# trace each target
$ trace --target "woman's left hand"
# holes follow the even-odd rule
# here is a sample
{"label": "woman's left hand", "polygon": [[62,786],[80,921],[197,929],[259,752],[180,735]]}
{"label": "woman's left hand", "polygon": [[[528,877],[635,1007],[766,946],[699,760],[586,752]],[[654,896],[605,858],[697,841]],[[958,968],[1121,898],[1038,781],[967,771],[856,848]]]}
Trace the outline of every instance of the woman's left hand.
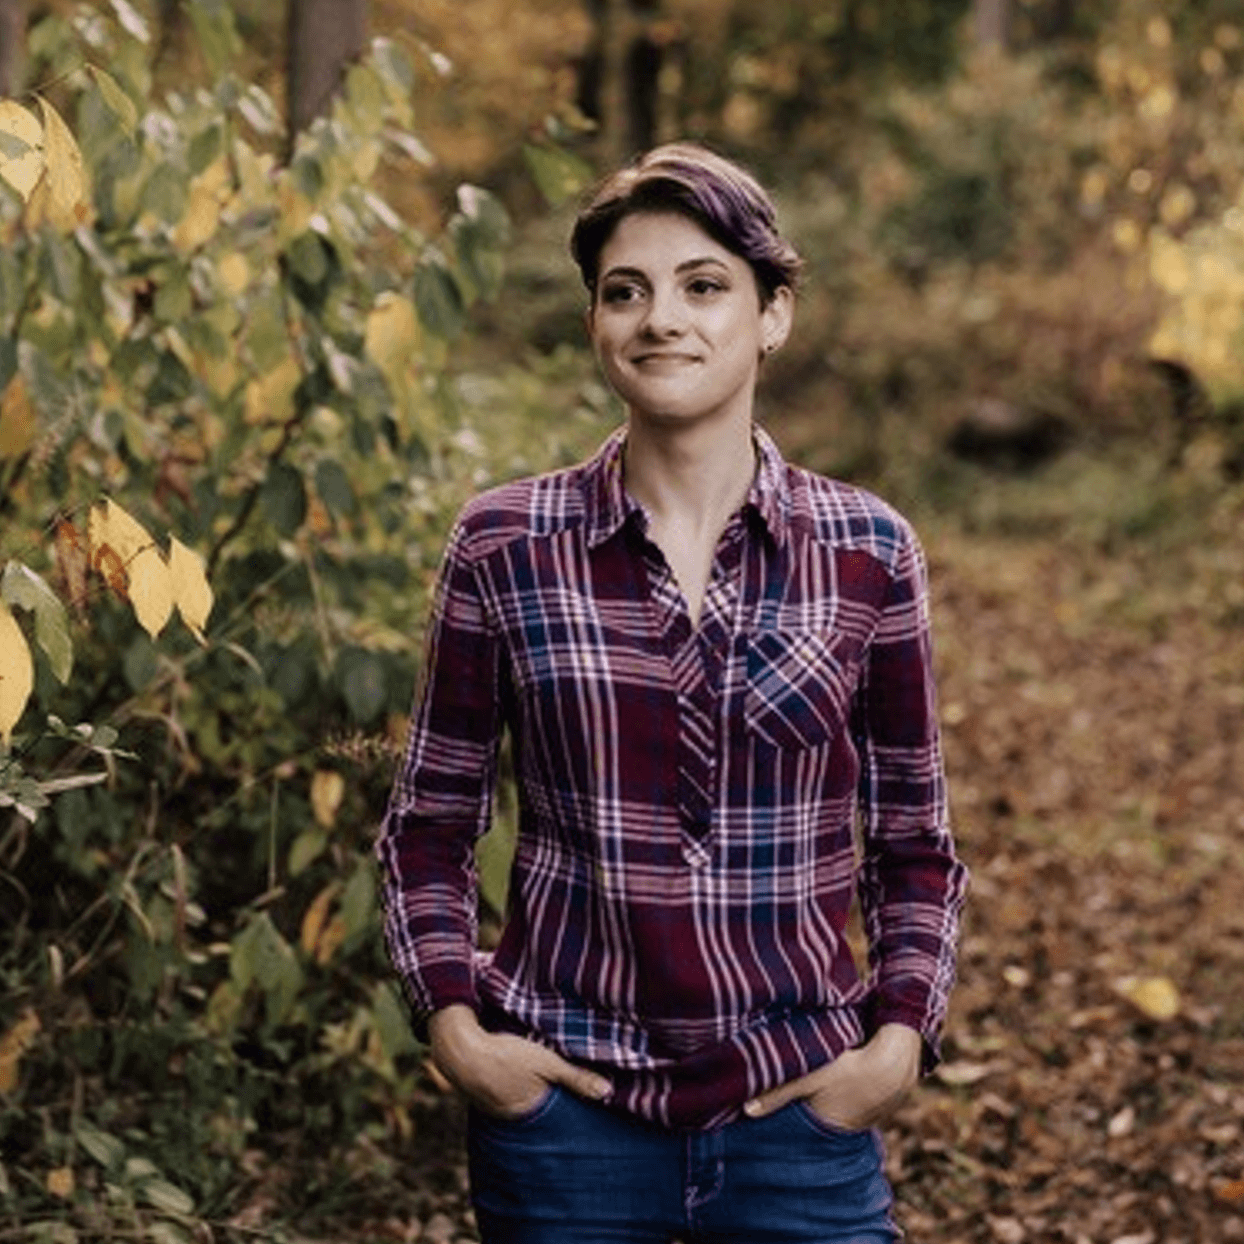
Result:
{"label": "woman's left hand", "polygon": [[795,1100],[805,1100],[816,1114],[833,1126],[847,1130],[861,1130],[879,1124],[894,1112],[920,1077],[922,1039],[915,1030],[899,1024],[884,1024],[866,1045],[843,1053],[834,1062],[767,1092],[745,1104],[745,1114],[755,1118],[770,1114]]}

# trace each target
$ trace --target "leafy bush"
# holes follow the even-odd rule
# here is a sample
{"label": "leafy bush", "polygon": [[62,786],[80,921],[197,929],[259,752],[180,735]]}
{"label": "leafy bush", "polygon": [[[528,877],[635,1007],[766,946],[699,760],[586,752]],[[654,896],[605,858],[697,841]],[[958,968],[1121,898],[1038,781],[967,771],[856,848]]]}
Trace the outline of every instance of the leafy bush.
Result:
{"label": "leafy bush", "polygon": [[[462,186],[450,221],[434,238],[409,226],[375,189],[380,173],[414,153],[411,61],[383,39],[348,74],[341,99],[279,165],[280,121],[270,98],[227,71],[234,38],[228,6],[191,6],[207,57],[219,70],[213,88],[151,101],[144,25],[118,4],[121,20],[45,18],[31,43],[60,76],[56,100],[0,103],[0,536],[0,812],[0,1169],[0,1194],[9,1217],[90,1232],[137,1229],[172,1240],[192,1215],[220,1211],[256,1138],[313,1147],[366,1128],[402,1131],[418,1054],[381,954],[370,840],[385,797],[417,672],[418,634],[448,520],[468,494],[495,477],[574,455],[598,435],[609,409],[578,355],[561,354],[485,379],[455,371],[451,342],[469,326],[472,304],[499,295],[509,228],[501,203],[478,187]],[[488,872],[495,898],[504,871]]]}

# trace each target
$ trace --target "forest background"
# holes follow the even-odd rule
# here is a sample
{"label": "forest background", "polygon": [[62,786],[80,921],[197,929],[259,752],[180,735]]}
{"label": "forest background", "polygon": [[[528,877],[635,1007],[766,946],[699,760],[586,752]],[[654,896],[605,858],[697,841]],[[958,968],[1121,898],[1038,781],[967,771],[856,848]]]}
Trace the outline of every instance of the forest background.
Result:
{"label": "forest background", "polygon": [[[941,705],[958,836],[976,876],[942,1066],[886,1130],[902,1225],[927,1244],[1216,1244],[1244,1236],[1244,884],[1237,846],[1244,820],[1244,23],[1233,0],[458,0],[150,0],[0,2],[0,703],[0,1239],[72,1244],[85,1240],[474,1239],[462,1187],[460,1109],[410,1034],[382,952],[371,851],[419,668],[421,623],[448,521],[478,487],[580,457],[618,420],[581,336],[582,301],[563,247],[576,194],[636,145],[679,135],[707,140],[757,168],[809,263],[795,339],[766,374],[763,416],[793,458],[879,490],[917,520],[932,562]],[[502,909],[514,801],[506,789],[480,854],[485,937]]]}

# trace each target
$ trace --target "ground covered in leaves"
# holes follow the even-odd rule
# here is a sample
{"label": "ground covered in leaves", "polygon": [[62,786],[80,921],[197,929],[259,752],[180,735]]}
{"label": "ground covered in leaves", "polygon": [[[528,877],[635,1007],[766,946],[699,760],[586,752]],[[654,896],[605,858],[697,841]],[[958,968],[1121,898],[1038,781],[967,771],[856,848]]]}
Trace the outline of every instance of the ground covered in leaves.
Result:
{"label": "ground covered in leaves", "polygon": [[[1221,1244],[1244,1239],[1244,875],[1238,845],[1244,832],[1244,488],[1215,474],[1085,462],[1027,481],[965,480],[979,492],[966,514],[919,519],[931,560],[943,717],[958,836],[975,878],[942,1068],[911,1099],[887,1129],[889,1163],[900,1200],[899,1219],[914,1244]],[[297,1215],[305,1235],[442,1242],[476,1239],[464,1190],[461,1104],[429,1083],[407,1151],[380,1153],[361,1146],[351,1167],[330,1173],[321,1197],[302,1182],[297,1200],[319,1202],[313,1220]]]}

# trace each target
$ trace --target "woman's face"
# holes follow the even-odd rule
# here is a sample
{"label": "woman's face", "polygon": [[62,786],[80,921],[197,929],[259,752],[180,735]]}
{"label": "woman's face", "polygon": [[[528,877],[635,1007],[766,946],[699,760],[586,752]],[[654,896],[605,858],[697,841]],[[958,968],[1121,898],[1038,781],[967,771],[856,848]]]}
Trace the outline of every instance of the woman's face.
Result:
{"label": "woman's face", "polygon": [[783,343],[789,331],[793,304],[791,290],[782,287],[763,308],[753,272],[746,261],[721,245],[690,219],[678,213],[632,213],[621,220],[602,249],[595,298],[588,318],[591,337],[606,378],[627,404],[633,418],[665,421],[751,420],[754,388],[761,356]]}

